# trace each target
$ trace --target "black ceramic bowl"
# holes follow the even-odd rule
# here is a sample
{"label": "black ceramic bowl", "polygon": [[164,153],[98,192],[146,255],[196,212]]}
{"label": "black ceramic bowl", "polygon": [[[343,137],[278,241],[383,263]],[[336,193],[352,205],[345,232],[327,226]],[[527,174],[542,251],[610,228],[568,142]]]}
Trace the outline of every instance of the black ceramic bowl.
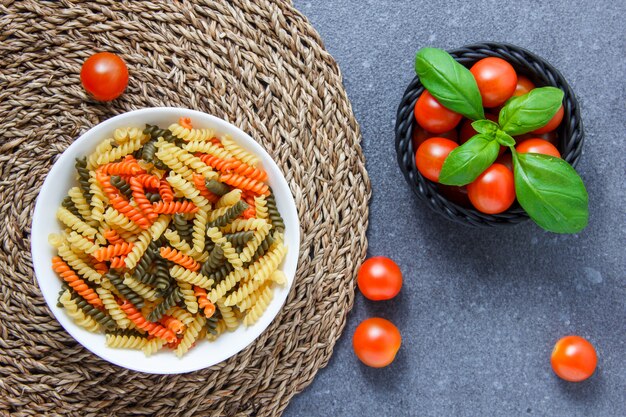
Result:
{"label": "black ceramic bowl", "polygon": [[[407,182],[418,196],[425,201],[434,210],[450,220],[470,226],[485,227],[516,224],[529,219],[524,210],[516,203],[508,210],[500,214],[492,215],[482,213],[470,207],[460,205],[452,201],[443,194],[436,184],[425,178],[418,171],[415,164],[415,150],[412,141],[413,130],[418,126],[413,113],[415,104],[424,89],[417,75],[408,86],[398,108],[396,126],[396,147],[398,162]],[[510,63],[520,75],[525,75],[537,86],[554,86],[564,91],[564,117],[557,131],[558,143],[557,147],[565,160],[575,167],[581,155],[584,137],[579,107],[573,92],[560,72],[543,59],[524,49],[510,44],[494,43],[481,43],[465,47],[449,52],[457,61],[467,67],[471,67],[478,60],[488,57],[499,57]]]}

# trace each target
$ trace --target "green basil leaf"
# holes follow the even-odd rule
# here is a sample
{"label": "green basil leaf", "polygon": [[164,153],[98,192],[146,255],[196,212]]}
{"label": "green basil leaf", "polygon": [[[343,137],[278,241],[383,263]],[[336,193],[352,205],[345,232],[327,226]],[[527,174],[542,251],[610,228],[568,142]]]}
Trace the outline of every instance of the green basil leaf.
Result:
{"label": "green basil leaf", "polygon": [[514,146],[516,142],[515,141],[513,137],[512,137],[502,130],[498,129],[496,132],[495,137],[496,141],[502,145],[507,147]]}
{"label": "green basil leaf", "polygon": [[582,180],[577,173],[567,162],[562,159],[547,155],[530,153],[521,153],[513,152],[515,187],[518,201],[531,218],[541,227],[549,231],[559,233],[576,233],[582,230],[588,223],[588,196]]}
{"label": "green basil leaf", "polygon": [[495,134],[499,127],[497,123],[487,119],[476,120],[476,121],[472,122],[472,126],[478,133],[491,134]]}
{"label": "green basil leaf", "polygon": [[500,145],[491,136],[483,134],[479,134],[474,136],[464,144],[456,148],[449,154],[445,160],[440,173],[439,180],[440,184],[462,186],[472,182],[495,161],[498,156]]}
{"label": "green basil leaf", "polygon": [[540,87],[532,90],[528,93],[521,96],[510,99],[502,109],[499,115],[499,124],[502,130],[512,136],[524,134],[539,128],[545,126],[556,113],[561,105],[563,100],[564,94],[562,90],[554,87]]}
{"label": "green basil leaf", "polygon": [[415,61],[415,70],[425,88],[445,107],[473,120],[484,119],[484,112],[480,93],[475,80],[469,70],[455,60],[446,51],[435,48],[423,48],[418,51]]}

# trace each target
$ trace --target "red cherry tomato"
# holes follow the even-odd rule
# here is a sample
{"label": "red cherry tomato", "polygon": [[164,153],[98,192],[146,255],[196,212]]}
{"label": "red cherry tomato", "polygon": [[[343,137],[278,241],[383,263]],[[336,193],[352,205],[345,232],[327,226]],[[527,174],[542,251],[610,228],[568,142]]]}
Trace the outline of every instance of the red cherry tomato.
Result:
{"label": "red cherry tomato", "polygon": [[551,366],[556,375],[567,381],[574,382],[580,382],[590,377],[595,371],[597,364],[597,357],[596,352],[592,344],[583,337],[571,335],[572,336],[565,336],[556,343],[551,355]]}
{"label": "red cherry tomato", "polygon": [[511,206],[515,199],[514,177],[511,171],[505,166],[499,163],[495,163],[485,170],[474,182],[467,185],[469,199],[474,207],[481,212],[489,214],[496,214],[504,212]]}
{"label": "red cherry tomato", "polygon": [[483,107],[495,107],[501,105],[512,96],[516,89],[517,83],[517,75],[512,65],[500,58],[493,57],[489,57],[480,60],[473,65],[470,70],[476,80],[482,99]]}
{"label": "red cherry tomato", "polygon": [[357,283],[360,290],[365,297],[371,300],[388,300],[396,296],[399,292],[402,286],[402,274],[400,269],[394,261],[388,258],[379,256],[367,259],[362,265],[358,272]]}
{"label": "red cherry tomato", "polygon": [[545,140],[558,147],[558,137],[555,131],[541,134],[535,134],[529,133],[514,137],[517,145],[518,145],[529,139],[537,138]]}
{"label": "red cherry tomato", "polygon": [[399,331],[395,325],[389,321],[381,318],[371,318],[365,320],[358,325],[353,336],[353,348],[356,355],[363,363],[371,367],[378,368],[384,367],[390,364],[394,359],[401,345],[401,336]]}
{"label": "red cherry tomato", "polygon": [[113,53],[105,52],[101,52],[93,55],[86,60],[83,65],[81,71],[80,76],[82,84],[86,91],[93,96],[96,100],[105,101],[109,101],[114,99],[121,95],[127,86],[129,77],[127,66],[121,58]]}
{"label": "red cherry tomato", "polygon": [[495,162],[501,164],[505,166],[513,173],[513,169],[512,154],[508,152],[501,155],[497,158]]}
{"label": "red cherry tomato", "polygon": [[536,87],[535,86],[533,82],[528,78],[522,75],[518,75],[518,78],[516,88],[513,94],[513,96],[520,96],[526,94]]}
{"label": "red cherry tomato", "polygon": [[450,152],[458,146],[456,142],[444,138],[437,137],[428,139],[421,144],[416,153],[416,164],[417,168],[422,175],[431,181],[438,182],[441,169],[446,158]]}
{"label": "red cherry tomato", "polygon": [[549,142],[545,140],[537,138],[533,138],[524,141],[516,146],[517,153],[534,153],[550,155],[559,158],[561,157],[560,153],[556,147]]}
{"label": "red cherry tomato", "polygon": [[[459,139],[459,143],[462,144],[468,141],[472,137],[477,134],[477,133],[471,125],[473,121],[469,119],[465,119],[461,125]],[[497,123],[498,121],[498,116],[490,113],[485,113],[485,117],[489,120],[493,121]]]}
{"label": "red cherry tomato", "polygon": [[437,184],[437,187],[443,196],[449,200],[461,206],[465,207],[469,207],[470,203],[466,186],[453,186],[441,184]]}
{"label": "red cherry tomato", "polygon": [[455,128],[461,120],[461,115],[446,108],[437,101],[429,92],[425,90],[416,102],[414,109],[414,114],[417,121],[421,127],[428,131],[436,134],[443,133]]}
{"label": "red cherry tomato", "polygon": [[564,114],[564,110],[562,104],[556,113],[548,123],[544,126],[532,132],[532,133],[539,134],[550,132],[555,130],[560,124],[563,118]]}
{"label": "red cherry tomato", "polygon": [[451,130],[440,134],[436,134],[425,130],[418,125],[415,125],[413,131],[412,135],[413,149],[415,150],[427,139],[434,137],[441,137],[449,139],[454,141],[458,141],[458,133],[456,129]]}

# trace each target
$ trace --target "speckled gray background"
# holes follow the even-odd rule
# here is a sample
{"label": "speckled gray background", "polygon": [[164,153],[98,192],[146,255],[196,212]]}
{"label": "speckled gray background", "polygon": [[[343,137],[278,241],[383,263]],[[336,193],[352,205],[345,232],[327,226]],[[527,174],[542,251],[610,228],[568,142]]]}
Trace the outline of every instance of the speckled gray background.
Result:
{"label": "speckled gray background", "polygon": [[[369,255],[389,255],[401,266],[406,283],[398,299],[380,303],[369,302],[357,293],[355,307],[328,367],[320,371],[313,383],[290,403],[285,416],[588,416],[599,417],[626,416],[626,224],[625,220],[626,50],[626,1],[482,1],[294,0],[297,7],[311,20],[342,69],[345,84],[363,133],[363,144],[373,188],[370,216]],[[562,236],[547,233],[530,223],[508,229],[476,230],[454,224],[435,214],[413,196],[396,163],[393,132],[397,105],[413,73],[413,58],[417,49],[424,46],[453,48],[483,40],[506,41],[530,49],[560,69],[579,98],[586,132],[586,145],[579,169],[590,194],[590,225],[580,235]],[[403,344],[394,364],[380,371],[360,365],[352,352],[351,337],[358,322],[374,315],[394,320],[402,332]],[[599,354],[599,368],[591,380],[578,384],[565,383],[554,376],[549,365],[549,354],[556,339],[573,332],[592,340]]]}

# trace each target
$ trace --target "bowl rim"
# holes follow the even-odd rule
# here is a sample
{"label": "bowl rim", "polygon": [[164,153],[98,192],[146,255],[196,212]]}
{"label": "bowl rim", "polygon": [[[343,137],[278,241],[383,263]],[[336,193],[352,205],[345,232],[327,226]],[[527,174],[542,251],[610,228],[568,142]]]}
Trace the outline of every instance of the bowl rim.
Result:
{"label": "bowl rim", "polygon": [[[436,184],[424,178],[416,168],[413,148],[411,138],[416,123],[413,116],[413,108],[418,97],[424,89],[416,74],[405,90],[397,110],[395,129],[395,144],[398,164],[407,182],[419,199],[424,200],[430,208],[452,221],[468,226],[481,227],[506,226],[520,223],[530,219],[524,210],[517,205],[502,213],[493,215],[482,213],[472,207],[462,206],[448,199],[438,188]],[[467,45],[449,51],[455,60],[467,66],[472,62],[490,56],[502,57],[514,66],[519,74],[529,74],[532,78],[541,79],[543,85],[552,85],[563,90],[565,94],[564,101],[565,112],[563,121],[558,129],[560,151],[565,147],[567,151],[562,153],[564,159],[575,167],[579,161],[584,141],[584,133],[578,100],[565,78],[557,69],[544,59],[524,48],[509,43],[489,42],[481,42]]]}
{"label": "bowl rim", "polygon": [[[46,176],[37,197],[31,223],[31,253],[35,280],[53,316],[76,342],[102,359],[126,369],[153,374],[181,374],[206,368],[223,362],[254,343],[280,313],[294,284],[299,255],[301,237],[299,216],[293,194],[283,173],[272,157],[260,144],[238,127],[224,120],[205,112],[179,107],[149,107],[121,113],[96,124],[71,143],[57,159]],[[111,137],[115,127],[143,125],[149,117],[164,119],[163,123],[171,123],[182,116],[191,117],[199,128],[209,127],[220,133],[229,134],[236,143],[260,157],[261,163],[268,173],[270,183],[275,194],[277,205],[285,221],[285,243],[289,247],[281,268],[287,277],[287,286],[275,288],[272,301],[262,316],[254,325],[246,328],[241,324],[235,332],[227,332],[215,341],[203,343],[179,359],[172,351],[160,352],[147,358],[140,350],[117,349],[106,347],[103,333],[91,333],[80,327],[56,305],[58,291],[61,287],[61,281],[50,267],[49,261],[56,252],[48,242],[49,229],[61,231],[61,227],[56,219],[57,203],[52,211],[48,203],[50,193],[57,193],[56,188],[62,191],[61,200],[72,185],[72,179],[57,186],[52,185],[63,176],[73,178],[75,156],[85,156],[107,137]],[[213,356],[205,354],[204,361],[194,357],[200,354],[191,356],[192,352],[201,352],[206,345],[224,349]],[[53,283],[48,284],[49,276],[54,276]],[[56,290],[49,289],[48,285],[54,285]],[[126,361],[125,356],[133,358]],[[164,366],[165,361],[170,365]]]}

